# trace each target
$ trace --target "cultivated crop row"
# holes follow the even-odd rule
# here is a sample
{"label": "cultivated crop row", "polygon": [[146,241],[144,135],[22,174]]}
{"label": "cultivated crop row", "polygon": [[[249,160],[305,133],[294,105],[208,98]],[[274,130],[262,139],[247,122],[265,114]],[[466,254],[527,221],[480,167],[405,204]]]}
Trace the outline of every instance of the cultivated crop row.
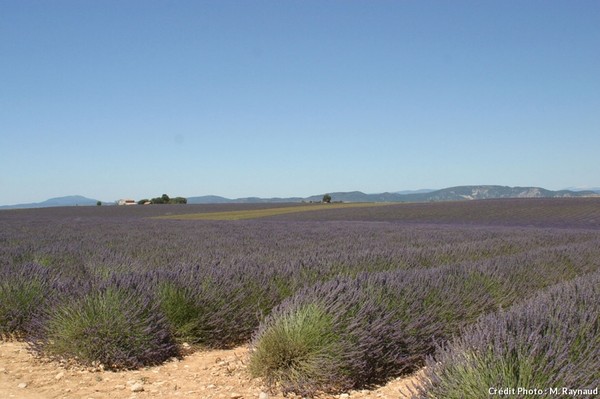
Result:
{"label": "cultivated crop row", "polygon": [[438,348],[436,354],[428,359],[426,371],[418,387],[418,397],[422,399],[458,399],[491,395],[502,395],[522,398],[555,397],[572,397],[597,398],[600,378],[600,273],[596,272],[573,281],[559,284],[555,287],[509,309],[483,318],[477,323],[467,328],[447,345]]}
{"label": "cultivated crop row", "polygon": [[483,315],[503,309],[527,298],[547,287],[600,269],[600,259],[596,259],[599,249],[574,246],[469,264],[429,269],[416,269],[364,274],[354,278],[338,278],[300,291],[277,307],[259,328],[252,342],[251,372],[286,390],[310,394],[316,391],[339,392],[380,382],[398,374],[414,371],[423,365],[426,356],[433,353],[436,343],[444,342]]}

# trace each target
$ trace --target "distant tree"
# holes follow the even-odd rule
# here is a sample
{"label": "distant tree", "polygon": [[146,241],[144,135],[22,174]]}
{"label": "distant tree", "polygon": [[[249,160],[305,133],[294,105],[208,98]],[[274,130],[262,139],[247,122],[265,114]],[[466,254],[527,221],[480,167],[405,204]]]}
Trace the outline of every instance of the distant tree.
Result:
{"label": "distant tree", "polygon": [[142,199],[137,202],[140,205],[144,205],[145,203],[151,201],[148,199]]}
{"label": "distant tree", "polygon": [[175,197],[170,199],[169,203],[174,204],[187,204],[187,199],[183,197]]}
{"label": "distant tree", "polygon": [[163,194],[161,197],[163,201],[163,203],[168,204],[170,202],[170,198],[167,194]]}
{"label": "distant tree", "polygon": [[99,206],[103,205],[102,204],[102,202],[101,201],[97,201],[96,205]]}
{"label": "distant tree", "polygon": [[330,195],[329,194],[325,194],[322,199],[322,202],[325,203],[330,203],[332,199]]}

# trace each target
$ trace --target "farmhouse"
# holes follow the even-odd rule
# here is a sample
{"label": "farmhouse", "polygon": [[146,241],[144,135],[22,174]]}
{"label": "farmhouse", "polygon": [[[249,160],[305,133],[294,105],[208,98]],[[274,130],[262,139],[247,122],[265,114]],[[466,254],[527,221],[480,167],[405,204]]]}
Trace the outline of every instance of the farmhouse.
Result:
{"label": "farmhouse", "polygon": [[121,199],[117,201],[117,205],[137,205],[137,203],[132,199]]}

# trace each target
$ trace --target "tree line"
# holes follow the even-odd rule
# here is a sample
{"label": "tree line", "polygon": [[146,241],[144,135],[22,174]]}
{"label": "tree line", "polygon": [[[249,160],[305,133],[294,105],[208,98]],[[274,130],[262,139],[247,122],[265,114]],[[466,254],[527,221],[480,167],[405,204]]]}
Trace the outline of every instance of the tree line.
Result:
{"label": "tree line", "polygon": [[177,197],[171,198],[166,194],[161,195],[163,196],[153,198],[151,199],[142,199],[138,201],[138,204],[142,204],[141,205],[149,203],[154,204],[187,204],[187,198],[181,197]]}

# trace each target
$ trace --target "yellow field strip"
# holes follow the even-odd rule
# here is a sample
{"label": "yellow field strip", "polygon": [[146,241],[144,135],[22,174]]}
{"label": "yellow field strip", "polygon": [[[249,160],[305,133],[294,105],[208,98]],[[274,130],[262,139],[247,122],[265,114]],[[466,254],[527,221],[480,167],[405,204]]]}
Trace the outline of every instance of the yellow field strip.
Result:
{"label": "yellow field strip", "polygon": [[348,208],[373,207],[388,205],[388,203],[349,203],[347,204],[317,204],[261,209],[215,212],[182,214],[156,217],[156,219],[194,220],[234,220],[251,219],[284,214],[302,212],[333,209]]}

